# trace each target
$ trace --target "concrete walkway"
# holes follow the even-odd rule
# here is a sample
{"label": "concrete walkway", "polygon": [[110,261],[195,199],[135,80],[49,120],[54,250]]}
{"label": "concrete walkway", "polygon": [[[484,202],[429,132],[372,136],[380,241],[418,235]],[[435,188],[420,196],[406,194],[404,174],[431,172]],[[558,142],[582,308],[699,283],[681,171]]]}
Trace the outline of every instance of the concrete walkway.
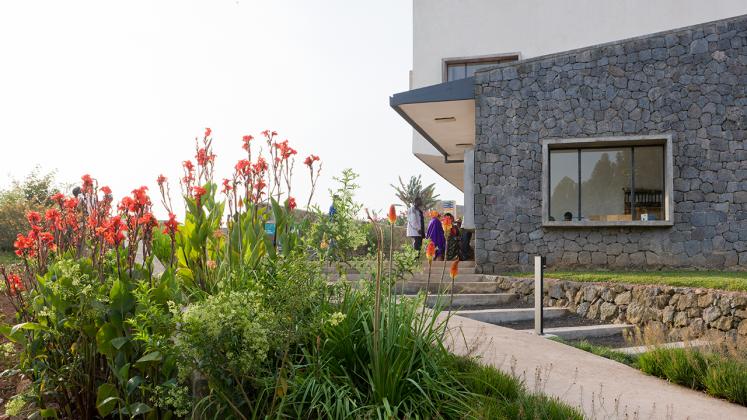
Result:
{"label": "concrete walkway", "polygon": [[490,364],[505,372],[523,378],[529,391],[537,391],[557,397],[572,406],[580,408],[588,419],[747,419],[747,408],[726,402],[645,374],[625,365],[542,337],[454,315],[449,322],[451,337],[448,344],[456,354],[479,356],[484,364]]}

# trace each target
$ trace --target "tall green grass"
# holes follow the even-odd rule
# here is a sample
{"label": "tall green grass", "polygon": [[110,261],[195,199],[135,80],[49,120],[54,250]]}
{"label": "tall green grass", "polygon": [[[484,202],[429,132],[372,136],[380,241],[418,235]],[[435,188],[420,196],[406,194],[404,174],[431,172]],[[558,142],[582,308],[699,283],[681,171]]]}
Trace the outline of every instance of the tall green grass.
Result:
{"label": "tall green grass", "polygon": [[294,418],[395,418],[491,419],[496,418],[521,419],[582,419],[578,412],[553,399],[528,393],[520,381],[489,367],[483,366],[471,359],[452,355],[442,342],[446,333],[446,317],[439,316],[440,308],[422,313],[419,306],[421,300],[405,299],[390,304],[385,299],[380,312],[380,338],[373,340],[374,306],[371,292],[348,292],[341,301],[338,315],[325,325],[319,338],[305,349],[304,362],[296,366],[283,402],[285,415]]}
{"label": "tall green grass", "polygon": [[728,400],[735,403],[747,406],[747,362],[716,352],[702,351],[690,348],[667,349],[659,348],[639,356],[638,361],[641,370],[652,375],[667,379],[673,383],[704,391],[710,395]]}

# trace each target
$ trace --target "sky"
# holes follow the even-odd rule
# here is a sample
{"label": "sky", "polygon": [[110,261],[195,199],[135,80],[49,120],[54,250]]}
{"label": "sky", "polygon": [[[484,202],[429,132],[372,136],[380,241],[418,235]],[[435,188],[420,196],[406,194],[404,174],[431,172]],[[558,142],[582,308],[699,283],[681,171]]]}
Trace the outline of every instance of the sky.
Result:
{"label": "sky", "polygon": [[245,133],[257,137],[264,128],[274,130],[298,150],[293,189],[299,203],[307,202],[310,184],[303,158],[312,153],[320,156],[324,166],[314,201],[325,208],[330,201],[327,190],[335,185],[332,177],[351,167],[360,175],[358,200],[368,208],[382,210],[397,201],[390,184],[422,173],[424,182],[435,182],[441,198],[461,200],[461,193],[411,154],[412,129],[388,106],[389,95],[407,90],[412,58],[412,3],[406,0],[351,1],[347,0],[250,1],[246,0],[112,1],[0,1],[0,143],[0,188],[9,186],[12,179],[21,179],[37,165],[44,171],[57,170],[59,182],[77,182],[84,173],[113,188],[116,200],[142,184],[157,192],[155,180],[161,172],[171,180],[172,191],[177,190],[182,161],[194,158],[194,139],[208,127],[212,128],[218,177],[227,176],[237,160],[244,157],[240,140]]}

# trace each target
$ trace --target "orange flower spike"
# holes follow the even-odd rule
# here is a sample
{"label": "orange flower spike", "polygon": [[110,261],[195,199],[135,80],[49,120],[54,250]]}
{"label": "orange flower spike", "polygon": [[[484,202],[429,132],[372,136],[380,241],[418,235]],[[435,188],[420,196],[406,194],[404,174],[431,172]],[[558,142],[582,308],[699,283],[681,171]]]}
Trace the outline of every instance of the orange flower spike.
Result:
{"label": "orange flower spike", "polygon": [[448,235],[448,232],[451,230],[452,226],[452,222],[451,217],[447,216],[444,216],[441,221],[444,232]]}
{"label": "orange flower spike", "polygon": [[456,260],[452,263],[449,274],[453,281],[457,275],[458,273],[458,266],[459,260]]}
{"label": "orange flower spike", "polygon": [[388,219],[391,225],[395,224],[397,218],[395,206],[394,205],[390,205],[389,211],[388,214]]}
{"label": "orange flower spike", "polygon": [[427,260],[429,261],[429,264],[434,259],[436,251],[436,247],[434,243],[435,242],[430,241],[427,246],[426,248],[426,252],[425,252]]}

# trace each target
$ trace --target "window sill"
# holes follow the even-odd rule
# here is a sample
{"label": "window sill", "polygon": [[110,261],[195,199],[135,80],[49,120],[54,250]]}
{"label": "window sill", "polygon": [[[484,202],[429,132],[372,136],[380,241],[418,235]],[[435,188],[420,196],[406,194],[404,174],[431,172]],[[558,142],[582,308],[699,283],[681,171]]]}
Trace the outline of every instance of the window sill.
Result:
{"label": "window sill", "polygon": [[564,228],[598,227],[669,227],[673,226],[673,221],[543,221],[542,225],[543,227]]}

